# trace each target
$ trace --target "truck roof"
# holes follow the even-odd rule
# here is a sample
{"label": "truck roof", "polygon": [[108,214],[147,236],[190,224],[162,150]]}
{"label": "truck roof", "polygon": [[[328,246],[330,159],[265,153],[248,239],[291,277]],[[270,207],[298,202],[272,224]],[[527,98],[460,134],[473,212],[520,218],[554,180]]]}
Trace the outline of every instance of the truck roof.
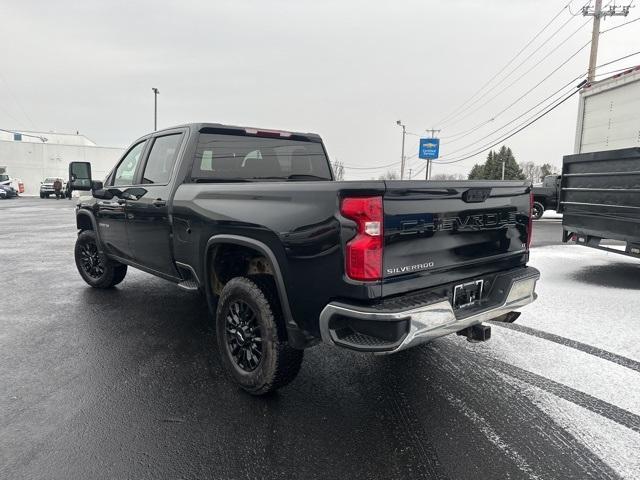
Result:
{"label": "truck roof", "polygon": [[309,132],[302,132],[286,130],[247,126],[228,125],[219,123],[210,123],[200,122],[198,123],[187,123],[162,129],[154,133],[171,130],[178,128],[183,128],[187,127],[196,131],[201,131],[202,129],[209,128],[219,130],[229,130],[230,132],[239,130],[250,131],[281,132],[290,134],[293,136],[298,136],[307,137],[316,141],[321,140],[321,137],[317,134]]}

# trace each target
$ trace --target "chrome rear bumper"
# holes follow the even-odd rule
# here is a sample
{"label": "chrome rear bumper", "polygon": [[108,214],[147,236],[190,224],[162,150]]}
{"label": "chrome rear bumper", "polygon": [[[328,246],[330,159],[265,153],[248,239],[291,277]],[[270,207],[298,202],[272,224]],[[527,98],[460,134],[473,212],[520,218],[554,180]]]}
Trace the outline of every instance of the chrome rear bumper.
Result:
{"label": "chrome rear bumper", "polygon": [[[536,269],[529,267],[526,275],[519,275],[511,280],[498,305],[463,317],[459,309],[457,317],[449,300],[445,298],[426,305],[400,311],[380,311],[334,302],[328,304],[320,313],[320,327],[322,338],[325,343],[354,349],[360,351],[368,351],[380,353],[394,353],[429,341],[439,337],[458,332],[466,328],[490,320],[498,318],[516,309],[531,303],[536,299],[535,286],[540,276]],[[387,322],[408,322],[408,327],[402,337],[396,341],[376,344],[375,340],[366,341],[361,345],[350,345],[340,339],[336,330],[331,327],[332,319],[337,317],[358,321]],[[359,338],[372,338],[366,335]]]}

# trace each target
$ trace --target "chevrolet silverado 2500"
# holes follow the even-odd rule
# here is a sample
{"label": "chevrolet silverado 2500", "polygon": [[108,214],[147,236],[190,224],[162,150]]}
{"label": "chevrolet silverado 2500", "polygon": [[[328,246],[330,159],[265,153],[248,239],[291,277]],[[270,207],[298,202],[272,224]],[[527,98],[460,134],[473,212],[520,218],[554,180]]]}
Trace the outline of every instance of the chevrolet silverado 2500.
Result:
{"label": "chevrolet silverado 2500", "polygon": [[290,383],[299,371],[304,349],[320,342],[361,352],[394,353],[447,334],[458,333],[475,342],[489,339],[490,327],[481,323],[488,320],[512,321],[517,315],[513,310],[534,301],[538,270],[527,266],[531,233],[531,186],[523,182],[419,181],[335,181],[323,143],[318,135],[209,124],[190,124],[152,133],[135,141],[103,182],[92,181],[90,164],[78,161],[69,165],[71,189],[91,191],[91,196],[81,197],[77,206],[76,264],[81,277],[94,288],[110,288],[123,280],[130,266],[176,283],[180,288],[204,292],[215,322],[220,358],[230,378],[251,394],[263,394]]}

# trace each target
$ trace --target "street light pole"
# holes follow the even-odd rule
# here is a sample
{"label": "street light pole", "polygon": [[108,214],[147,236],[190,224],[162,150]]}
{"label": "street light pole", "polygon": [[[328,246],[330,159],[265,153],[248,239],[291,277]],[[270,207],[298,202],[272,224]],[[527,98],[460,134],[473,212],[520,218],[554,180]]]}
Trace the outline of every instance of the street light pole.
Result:
{"label": "street light pole", "polygon": [[502,180],[505,180],[505,161],[502,161]]}
{"label": "street light pole", "polygon": [[152,90],[154,93],[154,131],[158,130],[157,129],[157,97],[160,92],[159,92],[158,88],[153,87]]}
{"label": "street light pole", "polygon": [[404,177],[405,161],[405,145],[406,129],[406,125],[402,124],[401,120],[397,120],[396,124],[402,127],[402,143],[401,158],[400,177],[401,181]]}

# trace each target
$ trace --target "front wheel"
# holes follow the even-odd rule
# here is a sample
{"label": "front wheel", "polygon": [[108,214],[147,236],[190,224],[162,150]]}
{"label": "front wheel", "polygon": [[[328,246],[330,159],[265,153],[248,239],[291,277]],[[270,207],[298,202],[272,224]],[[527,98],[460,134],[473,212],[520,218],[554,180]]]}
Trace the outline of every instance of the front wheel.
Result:
{"label": "front wheel", "polygon": [[534,202],[531,213],[534,220],[538,220],[539,219],[543,216],[545,209],[543,205],[539,202]]}
{"label": "front wheel", "polygon": [[236,277],[229,281],[222,290],[217,306],[216,317],[217,342],[222,362],[229,377],[243,389],[254,396],[266,394],[290,383],[299,372],[303,358],[303,350],[294,349],[287,344],[284,325],[272,278],[267,275],[258,275],[250,277]]}
{"label": "front wheel", "polygon": [[99,252],[96,236],[94,231],[88,230],[80,233],[77,239],[75,247],[75,260],[78,271],[87,284],[95,288],[110,288],[120,283],[125,278],[127,271],[127,265],[119,264],[108,259],[104,254]]}

